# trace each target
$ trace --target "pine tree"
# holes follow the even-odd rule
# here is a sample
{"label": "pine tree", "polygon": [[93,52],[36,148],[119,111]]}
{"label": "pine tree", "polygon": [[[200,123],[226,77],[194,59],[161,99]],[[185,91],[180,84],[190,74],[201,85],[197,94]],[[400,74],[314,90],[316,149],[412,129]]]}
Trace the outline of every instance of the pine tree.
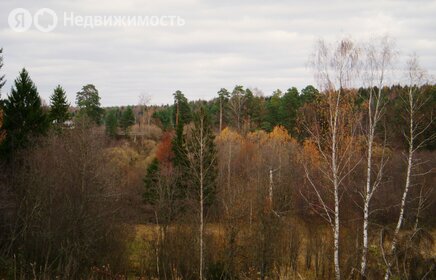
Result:
{"label": "pine tree", "polygon": [[227,102],[230,95],[230,93],[225,88],[221,88],[218,92],[219,100],[219,107],[220,111],[219,121],[219,130],[221,133],[223,126],[224,106],[226,100]]}
{"label": "pine tree", "polygon": [[8,158],[18,149],[28,147],[31,136],[37,136],[45,133],[48,128],[48,119],[41,106],[41,100],[36,87],[30,78],[27,71],[24,68],[20,73],[18,78],[15,80],[15,84],[11,91],[11,93],[5,101],[3,106],[4,114],[4,121],[3,128],[6,133],[6,137],[0,148],[2,156]]}
{"label": "pine tree", "polygon": [[117,113],[115,109],[112,109],[107,113],[105,121],[106,131],[107,135],[108,135],[111,137],[115,137],[117,133],[118,123]]}
{"label": "pine tree", "polygon": [[229,107],[231,115],[233,119],[233,123],[236,128],[240,131],[241,131],[242,127],[242,123],[243,121],[246,108],[246,90],[244,90],[243,86],[237,84],[231,94],[231,97],[229,101]]}
{"label": "pine tree", "polygon": [[135,124],[135,117],[132,109],[130,106],[122,113],[120,121],[120,126],[126,135],[128,135],[127,134],[129,127],[130,127]]}
{"label": "pine tree", "polygon": [[302,104],[306,103],[310,103],[314,101],[317,97],[319,95],[319,91],[313,86],[312,85],[308,85],[303,89],[301,91],[300,99]]}
{"label": "pine tree", "polygon": [[191,109],[189,106],[187,98],[184,95],[181,91],[178,90],[173,94],[174,98],[174,106],[175,108],[173,113],[174,115],[174,122],[176,129],[177,127],[179,122],[186,124],[190,122],[192,118],[191,113]]}
{"label": "pine tree", "polygon": [[70,104],[68,103],[65,91],[64,90],[59,84],[54,90],[54,91],[50,98],[51,102],[51,107],[49,115],[50,120],[56,125],[61,125],[71,118],[70,113],[68,112]]}
{"label": "pine tree", "polygon": [[99,94],[97,90],[94,85],[90,84],[84,86],[81,91],[77,92],[76,99],[76,103],[79,108],[79,115],[82,116],[84,115],[90,118],[95,124],[99,125],[101,124],[104,111],[101,107]]}

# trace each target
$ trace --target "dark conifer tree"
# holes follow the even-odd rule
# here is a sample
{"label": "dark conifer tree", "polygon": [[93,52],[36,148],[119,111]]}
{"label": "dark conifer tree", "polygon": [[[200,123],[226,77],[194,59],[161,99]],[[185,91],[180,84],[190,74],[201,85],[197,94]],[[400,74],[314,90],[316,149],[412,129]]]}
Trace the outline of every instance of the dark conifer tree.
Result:
{"label": "dark conifer tree", "polygon": [[36,136],[46,133],[48,126],[48,118],[44,113],[41,104],[41,100],[36,87],[30,78],[27,71],[23,69],[16,80],[10,94],[3,104],[4,118],[3,128],[6,133],[6,137],[0,148],[2,156],[8,158],[18,149],[28,147],[31,136]]}
{"label": "dark conifer tree", "polygon": [[130,127],[135,124],[135,117],[132,109],[129,105],[123,112],[121,116],[120,122],[120,126],[126,135],[129,128]]}
{"label": "dark conifer tree", "polygon": [[65,123],[65,121],[69,120],[71,117],[70,113],[68,112],[70,104],[68,103],[65,91],[64,90],[59,84],[54,90],[54,91],[50,98],[51,102],[51,106],[49,116],[50,120],[53,124],[57,125],[61,125]]}
{"label": "dark conifer tree", "polygon": [[157,158],[155,158],[148,167],[146,176],[144,179],[145,191],[143,197],[144,195],[144,201],[149,204],[153,205],[155,204],[157,199],[158,199],[158,191],[157,186],[159,178],[159,162]]}
{"label": "dark conifer tree", "polygon": [[185,124],[188,124],[191,120],[192,118],[191,113],[191,109],[188,103],[187,99],[181,91],[178,90],[173,94],[174,98],[174,103],[173,122],[177,130],[178,123],[181,122]]}

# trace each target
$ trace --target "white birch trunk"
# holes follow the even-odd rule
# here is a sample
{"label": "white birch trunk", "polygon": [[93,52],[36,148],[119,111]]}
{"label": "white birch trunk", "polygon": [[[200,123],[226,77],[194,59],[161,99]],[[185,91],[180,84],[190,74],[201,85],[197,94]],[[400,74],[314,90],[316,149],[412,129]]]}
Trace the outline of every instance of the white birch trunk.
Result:
{"label": "white birch trunk", "polygon": [[332,136],[332,158],[331,158],[334,192],[334,201],[335,205],[334,214],[334,227],[333,231],[334,235],[334,258],[335,276],[336,280],[340,280],[341,276],[340,275],[339,241],[340,234],[339,230],[340,230],[339,204],[339,185],[337,163],[337,145],[336,141],[337,133],[337,125],[339,110],[339,103],[341,92],[338,93],[333,119]]}
{"label": "white birch trunk", "polygon": [[204,157],[203,159],[204,151],[204,146],[203,123],[203,119],[201,120],[200,139],[200,274],[199,276],[200,280],[203,280],[203,261],[204,245],[203,241],[204,229],[204,174],[203,165]]}
{"label": "white birch trunk", "polygon": [[[333,230],[334,236],[334,258],[335,276],[336,280],[340,280],[340,267],[339,250],[340,250],[339,246],[340,228],[339,205],[339,188],[337,175],[336,164],[336,149],[335,144],[333,146],[332,157],[332,161],[334,184],[334,201],[335,205],[334,212],[334,226]],[[335,139],[334,142],[335,143]]]}
{"label": "white birch trunk", "polygon": [[363,244],[362,249],[361,268],[360,272],[363,278],[366,273],[367,264],[368,244],[368,239],[369,217],[369,211],[370,201],[372,196],[371,181],[372,157],[373,142],[376,123],[373,124],[372,119],[372,109],[371,111],[372,96],[370,96],[368,109],[369,115],[369,135],[368,139],[367,170],[367,175],[365,192],[364,197],[363,220]]}
{"label": "white birch trunk", "polygon": [[411,88],[409,91],[409,109],[410,114],[409,139],[409,145],[407,165],[406,178],[405,186],[403,194],[401,201],[400,209],[400,213],[394,233],[393,239],[391,244],[390,253],[391,257],[388,261],[384,279],[389,280],[391,275],[392,258],[395,253],[398,240],[398,236],[404,220],[405,204],[406,206],[407,196],[410,188],[410,184],[411,174],[413,164],[414,144],[414,108],[413,93]]}

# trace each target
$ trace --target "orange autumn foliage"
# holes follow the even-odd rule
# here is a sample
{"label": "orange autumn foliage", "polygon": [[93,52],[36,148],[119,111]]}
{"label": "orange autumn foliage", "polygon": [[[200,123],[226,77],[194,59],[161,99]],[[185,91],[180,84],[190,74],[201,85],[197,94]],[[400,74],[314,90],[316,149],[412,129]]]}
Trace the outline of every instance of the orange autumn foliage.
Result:
{"label": "orange autumn foliage", "polygon": [[279,126],[274,127],[273,131],[269,133],[269,138],[272,140],[274,140],[285,143],[288,142],[295,144],[296,142],[296,140],[291,137],[288,132],[284,126],[279,125]]}
{"label": "orange autumn foliage", "polygon": [[161,164],[167,165],[171,164],[174,154],[172,150],[172,140],[173,136],[171,133],[167,132],[162,136],[162,139],[157,147],[156,152],[156,157]]}
{"label": "orange autumn foliage", "polygon": [[320,162],[320,154],[317,145],[311,140],[305,140],[303,143],[303,149],[302,153],[301,158],[300,160],[305,161],[309,161],[310,164],[316,167],[319,166]]}

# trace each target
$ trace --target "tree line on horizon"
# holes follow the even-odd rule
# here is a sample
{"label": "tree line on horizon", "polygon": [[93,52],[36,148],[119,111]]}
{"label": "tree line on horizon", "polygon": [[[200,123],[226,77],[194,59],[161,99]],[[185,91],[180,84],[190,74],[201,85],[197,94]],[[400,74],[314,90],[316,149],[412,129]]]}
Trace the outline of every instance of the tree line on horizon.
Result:
{"label": "tree line on horizon", "polygon": [[[173,94],[174,104],[154,107],[145,95],[136,106],[102,108],[98,91],[93,84],[85,85],[76,95],[76,110],[73,114],[64,89],[59,85],[54,90],[48,107],[43,106],[36,86],[25,69],[20,72],[9,93],[0,103],[0,276],[17,279],[35,278],[40,279],[62,278],[123,279],[129,274],[164,279],[299,279],[303,276],[309,279],[430,279],[435,275],[434,236],[434,169],[436,88],[414,56],[408,60],[402,85],[389,85],[386,78],[395,58],[392,45],[385,39],[360,45],[346,38],[334,44],[319,41],[310,60],[319,88],[309,85],[300,91],[293,87],[284,92],[276,89],[269,97],[258,90],[236,85],[232,91],[222,88],[212,100],[189,101],[179,89]],[[145,245],[133,273],[129,251],[135,242],[134,220],[155,226],[142,241]],[[135,213],[143,216],[128,220],[122,215],[139,196],[141,201]],[[5,83],[5,76],[0,74],[0,91]],[[0,70],[3,65],[0,48]]]}

